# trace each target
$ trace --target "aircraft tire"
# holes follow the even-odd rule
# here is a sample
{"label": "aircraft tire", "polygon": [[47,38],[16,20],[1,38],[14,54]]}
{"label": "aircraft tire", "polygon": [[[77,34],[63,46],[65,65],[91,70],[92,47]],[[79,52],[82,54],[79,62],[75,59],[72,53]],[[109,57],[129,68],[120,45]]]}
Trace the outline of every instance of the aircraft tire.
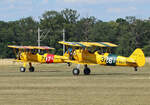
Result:
{"label": "aircraft tire", "polygon": [[91,71],[90,68],[85,68],[84,71],[84,75],[90,75]]}
{"label": "aircraft tire", "polygon": [[136,71],[138,71],[138,68],[136,67],[133,69]]}
{"label": "aircraft tire", "polygon": [[30,67],[29,70],[30,72],[34,72],[34,67]]}
{"label": "aircraft tire", "polygon": [[74,68],[72,72],[74,76],[75,75],[79,75],[80,71],[78,68]]}
{"label": "aircraft tire", "polygon": [[24,67],[20,67],[20,72],[25,72],[26,70],[26,68]]}

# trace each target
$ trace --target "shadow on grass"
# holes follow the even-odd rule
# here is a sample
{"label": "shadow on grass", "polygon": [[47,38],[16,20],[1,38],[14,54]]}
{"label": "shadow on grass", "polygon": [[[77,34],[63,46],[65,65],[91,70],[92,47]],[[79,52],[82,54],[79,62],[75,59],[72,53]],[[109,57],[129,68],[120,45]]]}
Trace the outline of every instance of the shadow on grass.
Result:
{"label": "shadow on grass", "polygon": [[39,70],[34,72],[69,72],[71,71],[67,71],[57,70]]}
{"label": "shadow on grass", "polygon": [[115,75],[118,76],[116,75],[127,76],[141,76],[139,75],[144,76],[148,75],[147,76],[149,75],[150,77],[150,73],[138,73],[134,72],[136,73],[105,73],[93,74],[89,74],[93,76],[98,75],[107,75],[105,76],[110,75]]}
{"label": "shadow on grass", "polygon": [[101,77],[102,76],[115,76],[113,77],[118,76],[150,76],[150,73],[148,72],[143,72],[145,73],[141,72],[130,72],[132,73],[128,72],[124,72],[114,73],[110,72],[109,74],[109,72],[103,73],[105,72],[101,73],[92,73],[89,75],[84,75],[82,71],[78,76],[74,76],[72,73],[72,71],[66,70],[67,71],[61,70],[40,70],[42,71],[38,70],[40,71],[31,72],[27,71],[28,72],[18,72],[20,71],[16,72],[11,72],[5,73],[7,72],[1,72],[0,77],[60,77],[58,76],[63,77],[85,77],[83,76],[88,77],[97,76]]}

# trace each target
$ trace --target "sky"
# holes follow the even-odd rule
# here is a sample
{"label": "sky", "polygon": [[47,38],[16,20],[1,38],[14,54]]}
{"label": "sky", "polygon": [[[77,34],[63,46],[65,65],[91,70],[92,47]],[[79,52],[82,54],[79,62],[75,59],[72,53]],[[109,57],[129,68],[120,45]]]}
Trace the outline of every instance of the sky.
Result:
{"label": "sky", "polygon": [[35,20],[39,20],[44,12],[46,11],[55,10],[60,12],[62,10],[66,8],[77,10],[77,11],[80,15],[81,19],[83,17],[85,17],[93,16],[100,20],[104,21],[108,21],[115,20],[118,18],[124,18],[127,16],[136,16],[136,18],[143,19],[148,19],[150,16],[150,0],[0,0],[0,21],[13,21],[28,17],[28,16],[32,16]]}

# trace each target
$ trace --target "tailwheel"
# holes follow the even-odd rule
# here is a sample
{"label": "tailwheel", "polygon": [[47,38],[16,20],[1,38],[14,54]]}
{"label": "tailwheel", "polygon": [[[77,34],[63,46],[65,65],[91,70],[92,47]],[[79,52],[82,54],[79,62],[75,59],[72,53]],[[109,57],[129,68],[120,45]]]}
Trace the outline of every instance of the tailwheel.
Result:
{"label": "tailwheel", "polygon": [[135,69],[133,70],[138,71],[138,68],[136,67],[133,68]]}
{"label": "tailwheel", "polygon": [[84,75],[90,75],[91,71],[90,68],[86,67],[85,69],[84,67]]}
{"label": "tailwheel", "polygon": [[75,75],[79,75],[80,71],[78,68],[74,68],[72,72],[74,76]]}
{"label": "tailwheel", "polygon": [[20,67],[20,72],[25,72],[26,70],[26,68],[24,67]]}
{"label": "tailwheel", "polygon": [[69,62],[67,64],[69,68],[71,65],[71,63]]}
{"label": "tailwheel", "polygon": [[29,68],[30,73],[31,72],[34,72],[34,67],[33,66]]}

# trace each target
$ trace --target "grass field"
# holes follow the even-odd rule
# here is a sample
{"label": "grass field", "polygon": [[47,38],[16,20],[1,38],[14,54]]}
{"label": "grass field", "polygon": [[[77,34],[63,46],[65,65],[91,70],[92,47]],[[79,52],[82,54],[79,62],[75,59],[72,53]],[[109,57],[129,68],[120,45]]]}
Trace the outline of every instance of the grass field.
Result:
{"label": "grass field", "polygon": [[[20,65],[7,64],[9,65],[0,65],[0,105],[150,105],[150,66],[148,63],[145,67],[141,68],[136,73],[133,68],[123,67],[114,67],[94,66],[90,66],[92,73],[88,76],[83,76],[82,70],[80,76],[72,76],[72,69],[75,65],[72,67],[67,67],[66,64],[62,64],[54,65],[55,64],[47,65],[35,65],[36,71],[33,73],[28,72],[23,73],[19,72]],[[83,69],[83,67],[80,68]]]}

